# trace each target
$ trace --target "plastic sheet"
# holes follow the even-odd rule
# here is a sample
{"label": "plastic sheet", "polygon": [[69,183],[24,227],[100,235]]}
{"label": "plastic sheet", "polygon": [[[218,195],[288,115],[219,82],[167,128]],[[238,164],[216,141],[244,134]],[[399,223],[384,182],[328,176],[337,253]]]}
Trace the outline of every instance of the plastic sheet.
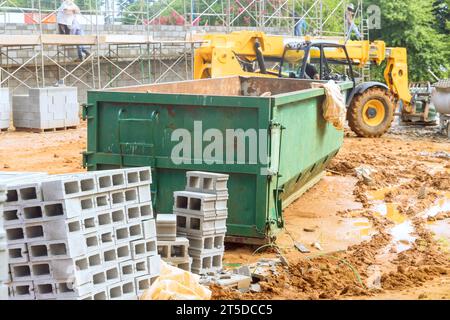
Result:
{"label": "plastic sheet", "polygon": [[330,123],[338,130],[343,130],[345,122],[346,117],[346,113],[345,98],[341,91],[339,86],[334,81],[330,80],[329,82],[325,83],[313,83],[312,86],[316,88],[324,88],[326,96],[325,100],[323,104],[323,115],[325,120]]}
{"label": "plastic sheet", "polygon": [[211,291],[206,287],[200,284],[199,283],[200,276],[169,265],[163,261],[161,261],[161,274],[151,286],[150,288],[145,291],[140,298],[140,300],[209,300],[211,297]]}

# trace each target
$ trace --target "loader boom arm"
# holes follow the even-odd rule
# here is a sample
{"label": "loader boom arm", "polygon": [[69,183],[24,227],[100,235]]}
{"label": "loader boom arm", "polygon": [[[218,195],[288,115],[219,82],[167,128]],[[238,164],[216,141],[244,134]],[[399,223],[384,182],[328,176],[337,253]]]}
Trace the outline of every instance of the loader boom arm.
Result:
{"label": "loader boom arm", "polygon": [[[257,61],[256,48],[261,51],[264,58],[279,58],[283,57],[285,46],[292,42],[299,42],[299,38],[292,38],[281,36],[266,35],[262,32],[241,31],[228,34],[208,34],[202,37],[205,43],[195,51],[194,62],[194,79],[212,78],[235,75],[252,76],[274,77],[274,74],[257,72],[249,69],[243,68],[243,64]],[[386,68],[384,72],[384,77],[391,94],[398,100],[402,100],[405,112],[412,112],[411,103],[412,98],[409,92],[408,79],[407,53],[405,48],[386,48],[385,41],[345,41],[339,38],[325,38],[303,37],[300,41],[309,41],[313,43],[317,41],[345,44],[348,55],[352,63],[362,66],[369,62],[379,65],[386,60]],[[327,58],[338,60],[347,60],[345,53],[341,48],[327,51]]]}

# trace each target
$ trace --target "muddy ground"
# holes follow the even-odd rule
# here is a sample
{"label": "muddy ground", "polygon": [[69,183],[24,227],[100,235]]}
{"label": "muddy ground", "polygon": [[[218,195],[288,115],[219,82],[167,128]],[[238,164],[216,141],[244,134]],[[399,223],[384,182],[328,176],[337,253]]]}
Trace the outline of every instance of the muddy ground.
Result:
{"label": "muddy ground", "polygon": [[[260,284],[262,289],[259,293],[241,293],[213,288],[213,298],[249,299],[450,299],[450,142],[443,137],[437,136],[433,128],[420,129],[408,127],[392,129],[390,133],[379,139],[361,139],[348,132],[342,149],[331,165],[325,177],[316,185],[284,211],[286,228],[278,237],[272,248],[255,251],[259,248],[243,245],[227,245],[224,263],[229,267],[256,261],[264,257],[275,257],[280,253],[287,259],[289,266],[276,266]],[[0,170],[13,171],[46,171],[50,173],[61,173],[83,171],[80,153],[85,149],[86,127],[85,123],[75,130],[44,133],[40,134],[19,132],[0,133]],[[310,253],[301,253],[294,247],[294,241],[310,249]],[[367,171],[359,178],[357,172]]]}

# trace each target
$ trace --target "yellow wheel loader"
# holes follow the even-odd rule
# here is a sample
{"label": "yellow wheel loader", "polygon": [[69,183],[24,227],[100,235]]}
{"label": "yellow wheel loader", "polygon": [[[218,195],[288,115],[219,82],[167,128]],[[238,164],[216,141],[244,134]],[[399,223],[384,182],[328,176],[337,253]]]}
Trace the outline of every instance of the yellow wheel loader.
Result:
{"label": "yellow wheel loader", "polygon": [[[195,52],[194,61],[194,79],[222,77],[231,75],[273,77],[284,77],[300,79],[309,79],[343,81],[350,80],[354,82],[354,87],[347,97],[347,117],[350,128],[359,136],[366,137],[378,137],[385,133],[391,126],[397,104],[401,101],[403,106],[402,113],[413,113],[412,100],[408,85],[407,53],[405,48],[386,48],[384,41],[347,41],[337,38],[315,38],[311,37],[295,38],[267,35],[262,32],[240,31],[227,34],[209,34],[201,36],[204,42]],[[376,82],[364,82],[362,76],[356,73],[355,67],[362,67],[371,62],[378,65],[387,60],[384,76],[386,83]]]}

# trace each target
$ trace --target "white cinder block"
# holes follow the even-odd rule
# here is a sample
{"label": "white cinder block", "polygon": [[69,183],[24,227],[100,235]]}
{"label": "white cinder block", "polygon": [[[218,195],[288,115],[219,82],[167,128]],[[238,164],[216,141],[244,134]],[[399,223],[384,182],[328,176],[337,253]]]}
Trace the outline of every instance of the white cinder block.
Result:
{"label": "white cinder block", "polygon": [[228,174],[223,174],[207,172],[197,171],[189,171],[186,173],[187,181],[186,190],[195,192],[208,193],[219,195],[228,195],[227,182],[229,178]]}
{"label": "white cinder block", "polygon": [[14,281],[11,285],[12,291],[11,289],[13,296],[9,299],[16,300],[33,300],[35,299],[34,286],[32,281]]}
{"label": "white cinder block", "polygon": [[118,170],[113,170],[97,171],[95,174],[98,188],[99,192],[105,192],[122,189],[126,188],[126,177],[123,169]]}
{"label": "white cinder block", "polygon": [[63,259],[74,258],[87,254],[87,246],[84,241],[84,237],[81,233],[70,237],[65,240],[59,240],[45,241],[33,242],[28,244],[28,248],[29,256],[31,261],[41,261],[59,259]]}
{"label": "white cinder block", "polygon": [[184,191],[175,191],[174,194],[174,204],[173,211],[176,212],[191,214],[196,215],[200,215],[206,217],[215,217],[216,215],[215,211],[216,199],[216,195],[196,192]]}
{"label": "white cinder block", "polygon": [[145,185],[150,185],[152,182],[151,170],[150,167],[138,167],[136,168],[128,168],[124,170],[126,175],[127,182],[127,186],[130,187],[140,186]]}
{"label": "white cinder block", "polygon": [[33,283],[35,294],[37,300],[51,299],[55,299],[57,294],[56,289],[56,284],[50,279],[41,280],[43,279],[39,280],[34,280]]}
{"label": "white cinder block", "polygon": [[131,252],[130,245],[127,241],[126,243],[116,245],[117,257],[117,261],[120,262],[126,261],[131,259]]}
{"label": "white cinder block", "polygon": [[[156,226],[152,208],[150,188],[151,175],[150,168],[121,169],[70,175],[40,176],[33,180],[14,182],[14,187],[7,197],[0,190],[0,201],[7,199],[5,213],[0,214],[0,221],[6,220],[5,233],[0,232],[0,259],[10,256],[9,268],[0,271],[2,275],[7,274],[7,278],[0,276],[0,287],[5,280],[11,281],[11,299],[73,299],[80,300],[125,299],[137,299],[137,292],[142,292],[143,288],[150,285],[160,271],[160,261],[156,236]],[[186,251],[188,240],[184,239],[186,243],[185,247],[176,242],[169,250],[171,260],[181,263],[179,253]],[[35,94],[32,99],[40,99],[41,94],[53,101],[61,101],[43,93]],[[2,243],[3,235],[8,244]],[[170,225],[176,225],[173,218]],[[5,175],[0,172],[0,180]]]}
{"label": "white cinder block", "polygon": [[41,186],[43,194],[44,201],[60,200],[81,197],[87,195],[91,195],[97,192],[96,181],[94,173],[82,173],[84,174],[55,176],[50,180],[42,182]]}
{"label": "white cinder block", "polygon": [[126,205],[127,221],[130,222],[140,221],[147,220],[153,218],[153,211],[152,204],[149,200],[149,202],[140,203],[132,205]]}
{"label": "white cinder block", "polygon": [[151,284],[155,281],[158,276],[146,275],[142,276],[140,276],[135,278],[135,282],[136,292],[138,296],[138,297],[143,294],[144,291],[150,288]]}
{"label": "white cinder block", "polygon": [[8,259],[9,263],[25,263],[29,262],[29,259],[27,245],[24,243],[20,243],[18,244],[8,244],[7,247],[8,255]]}
{"label": "white cinder block", "polygon": [[72,300],[81,297],[89,296],[92,292],[93,287],[91,283],[87,283],[82,285],[77,286],[72,283],[72,282],[61,281],[57,281],[55,282],[57,297],[58,299],[67,300]]}

